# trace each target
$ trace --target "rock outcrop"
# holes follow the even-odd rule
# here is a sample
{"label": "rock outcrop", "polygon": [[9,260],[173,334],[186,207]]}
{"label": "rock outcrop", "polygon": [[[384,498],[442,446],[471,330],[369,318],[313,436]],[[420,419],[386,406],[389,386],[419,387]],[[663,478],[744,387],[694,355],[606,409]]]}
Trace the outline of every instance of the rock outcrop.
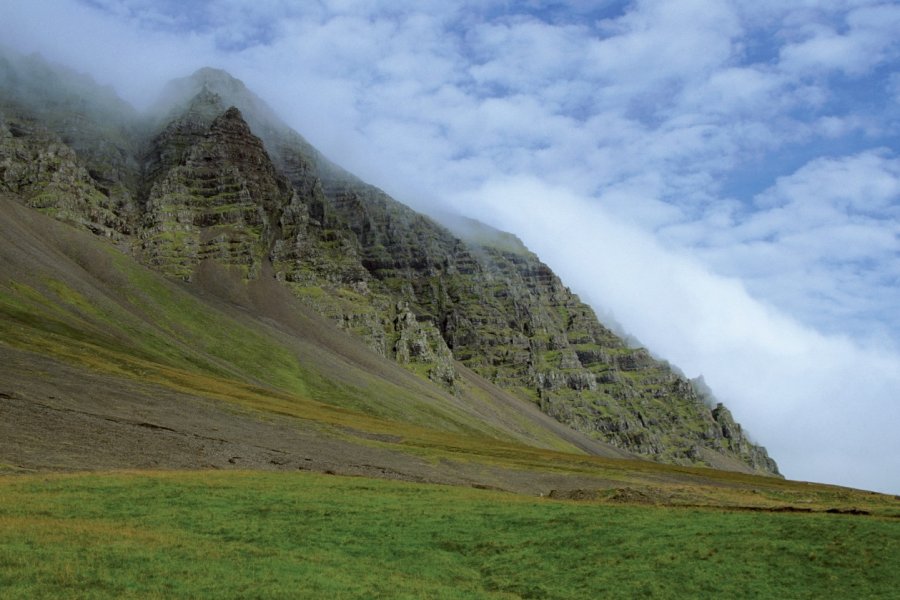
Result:
{"label": "rock outcrop", "polygon": [[[140,247],[146,261],[167,273],[188,280],[200,261],[211,260],[242,270],[246,277],[257,277],[272,241],[278,234],[277,227],[283,211],[298,202],[285,178],[276,173],[260,140],[253,135],[237,108],[226,109],[204,128],[202,119],[192,110],[183,118],[173,121],[152,143],[151,175],[148,179],[149,191],[145,200]],[[213,105],[218,104],[218,97],[210,96],[207,101]]]}
{"label": "rock outcrop", "polygon": [[474,223],[451,230],[412,210],[332,164],[283,123],[238,81],[220,71],[205,69],[170,86],[160,110],[167,116],[155,120],[125,119],[104,147],[96,107],[78,113],[92,134],[65,142],[66,108],[53,119],[5,89],[0,121],[0,184],[47,213],[128,245],[143,262],[171,276],[190,281],[201,262],[214,261],[251,280],[271,273],[305,303],[364,340],[374,350],[451,391],[463,384],[458,365],[464,365],[579,431],[655,460],[683,464],[714,464],[718,456],[758,472],[777,474],[777,467],[762,448],[751,443],[721,403],[714,409],[692,383],[641,348],[632,348],[597,320],[596,314],[514,237]]}

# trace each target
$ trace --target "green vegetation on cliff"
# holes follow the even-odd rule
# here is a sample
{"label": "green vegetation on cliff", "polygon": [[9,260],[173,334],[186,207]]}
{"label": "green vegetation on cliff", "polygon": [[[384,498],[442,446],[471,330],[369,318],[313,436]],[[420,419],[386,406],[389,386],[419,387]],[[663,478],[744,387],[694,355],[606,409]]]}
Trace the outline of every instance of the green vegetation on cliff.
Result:
{"label": "green vegetation on cliff", "polygon": [[[282,122],[239,81],[211,68],[171,83],[154,119],[141,119],[99,92],[86,95],[90,83],[55,75],[53,69],[8,60],[0,64],[0,75],[9,85],[0,101],[0,177],[4,189],[26,204],[66,222],[115,240],[143,263],[171,277],[202,286],[217,278],[237,277],[245,285],[277,281],[309,307],[361,339],[378,355],[394,360],[456,398],[472,397],[463,369],[468,369],[588,437],[658,461],[777,474],[777,467],[762,448],[750,442],[725,410],[715,410],[690,382],[644,350],[627,347],[537,258],[513,237],[474,223],[454,233],[332,164]],[[239,364],[241,351],[255,357],[264,343],[247,340],[233,346],[216,339],[207,349],[207,325],[180,323],[169,332],[197,330],[202,352],[217,357],[210,368]],[[277,349],[259,376],[285,390],[306,392],[303,367],[284,366]],[[152,333],[146,342],[171,358],[174,354]],[[26,85],[30,68],[38,82]],[[175,336],[181,348],[193,340]],[[392,414],[404,412],[400,400]]]}

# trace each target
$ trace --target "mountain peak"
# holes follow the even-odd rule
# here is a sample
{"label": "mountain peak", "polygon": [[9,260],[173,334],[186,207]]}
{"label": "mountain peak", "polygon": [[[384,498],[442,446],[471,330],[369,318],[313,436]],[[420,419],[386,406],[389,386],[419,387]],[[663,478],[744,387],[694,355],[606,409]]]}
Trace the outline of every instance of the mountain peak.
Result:
{"label": "mountain peak", "polygon": [[165,116],[180,112],[196,102],[199,95],[201,102],[216,97],[222,107],[234,106],[238,108],[251,127],[261,133],[264,129],[273,128],[277,129],[287,127],[267,104],[247,87],[244,82],[221,69],[210,67],[203,67],[186,77],[174,79],[167,84],[151,112],[157,115]]}
{"label": "mountain peak", "polygon": [[[598,321],[593,311],[515,237],[469,219],[445,219],[456,235],[326,161],[240,81],[221,69],[205,68],[169,84],[160,102],[157,127],[125,127],[114,137],[90,120],[76,105],[46,123],[49,130],[69,134],[74,125],[92,134],[69,149],[61,137],[30,135],[10,124],[0,131],[0,186],[20,195],[23,203],[123,243],[141,262],[169,276],[201,285],[216,268],[231,274],[245,286],[269,283],[343,330],[380,356],[404,365],[437,393],[480,407],[482,389],[525,411],[539,411],[580,448],[616,456],[626,452],[666,462],[778,474],[766,451],[752,443],[724,409],[714,412],[689,381],[645,350],[631,347]],[[405,414],[405,410],[381,410],[379,402],[394,401],[375,392],[372,401],[352,405],[378,416]],[[495,424],[449,420],[447,427],[455,431],[495,431]],[[292,360],[284,363],[284,372],[295,373]],[[544,432],[527,439],[543,444]],[[0,100],[11,92],[0,86]]]}
{"label": "mountain peak", "polygon": [[224,88],[229,88],[233,90],[246,92],[247,88],[243,82],[224,70],[211,67],[203,67],[196,71],[187,78],[214,91]]}
{"label": "mountain peak", "polygon": [[222,118],[239,120],[243,121],[243,117],[240,110],[237,107],[231,106],[223,113]]}

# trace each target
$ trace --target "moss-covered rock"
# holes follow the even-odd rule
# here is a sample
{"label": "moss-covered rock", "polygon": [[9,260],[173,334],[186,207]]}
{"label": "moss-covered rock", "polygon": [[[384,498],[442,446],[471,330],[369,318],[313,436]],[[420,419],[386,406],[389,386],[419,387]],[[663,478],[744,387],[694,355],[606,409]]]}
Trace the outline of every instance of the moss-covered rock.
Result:
{"label": "moss-covered rock", "polygon": [[[28,110],[19,97],[5,88],[0,96],[0,185],[23,196],[30,205],[100,234],[122,240],[146,263],[174,277],[190,281],[202,261],[214,261],[250,279],[271,273],[309,306],[366,341],[374,351],[453,391],[462,385],[458,365],[463,364],[569,426],[624,449],[664,462],[719,465],[721,459],[764,473],[777,473],[776,465],[759,446],[753,445],[722,404],[712,409],[709,395],[644,349],[631,347],[598,320],[596,316],[553,272],[513,236],[470,221],[448,221],[451,230],[414,211],[331,163],[281,122],[239,82],[220,71],[207,69],[170,85],[163,116],[153,126],[108,105],[74,108],[71,92],[53,109]],[[13,70],[0,64],[0,76],[14,82]],[[99,122],[109,110],[115,113],[107,125]],[[88,134],[72,135],[72,122]]]}

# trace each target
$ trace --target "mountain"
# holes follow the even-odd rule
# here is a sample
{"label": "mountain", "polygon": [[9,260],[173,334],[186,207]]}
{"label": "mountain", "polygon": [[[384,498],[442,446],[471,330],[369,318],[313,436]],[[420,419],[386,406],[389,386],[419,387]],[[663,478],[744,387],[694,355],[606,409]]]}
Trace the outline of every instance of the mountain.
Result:
{"label": "mountain", "polygon": [[[460,217],[436,221],[414,211],[326,159],[240,82],[221,70],[205,69],[168,85],[151,116],[142,116],[89,80],[35,59],[9,55],[0,60],[0,186],[3,197],[4,256],[0,305],[8,364],[41,365],[49,380],[74,368],[99,370],[107,386],[158,386],[137,396],[166,398],[170,409],[154,413],[169,424],[173,414],[197,420],[194,435],[201,435],[200,415],[233,431],[272,432],[249,416],[229,414],[204,403],[209,399],[301,417],[303,406],[333,427],[348,425],[347,409],[371,436],[397,435],[396,424],[541,448],[777,475],[777,464],[751,440],[712,395],[642,349],[627,346],[516,237]],[[137,421],[142,409],[130,399],[120,420]],[[26,389],[33,387],[18,371],[6,374]],[[227,380],[235,389],[211,394],[204,386],[220,387]],[[59,410],[86,411],[83,403],[72,401]],[[328,435],[328,444],[357,444]]]}

